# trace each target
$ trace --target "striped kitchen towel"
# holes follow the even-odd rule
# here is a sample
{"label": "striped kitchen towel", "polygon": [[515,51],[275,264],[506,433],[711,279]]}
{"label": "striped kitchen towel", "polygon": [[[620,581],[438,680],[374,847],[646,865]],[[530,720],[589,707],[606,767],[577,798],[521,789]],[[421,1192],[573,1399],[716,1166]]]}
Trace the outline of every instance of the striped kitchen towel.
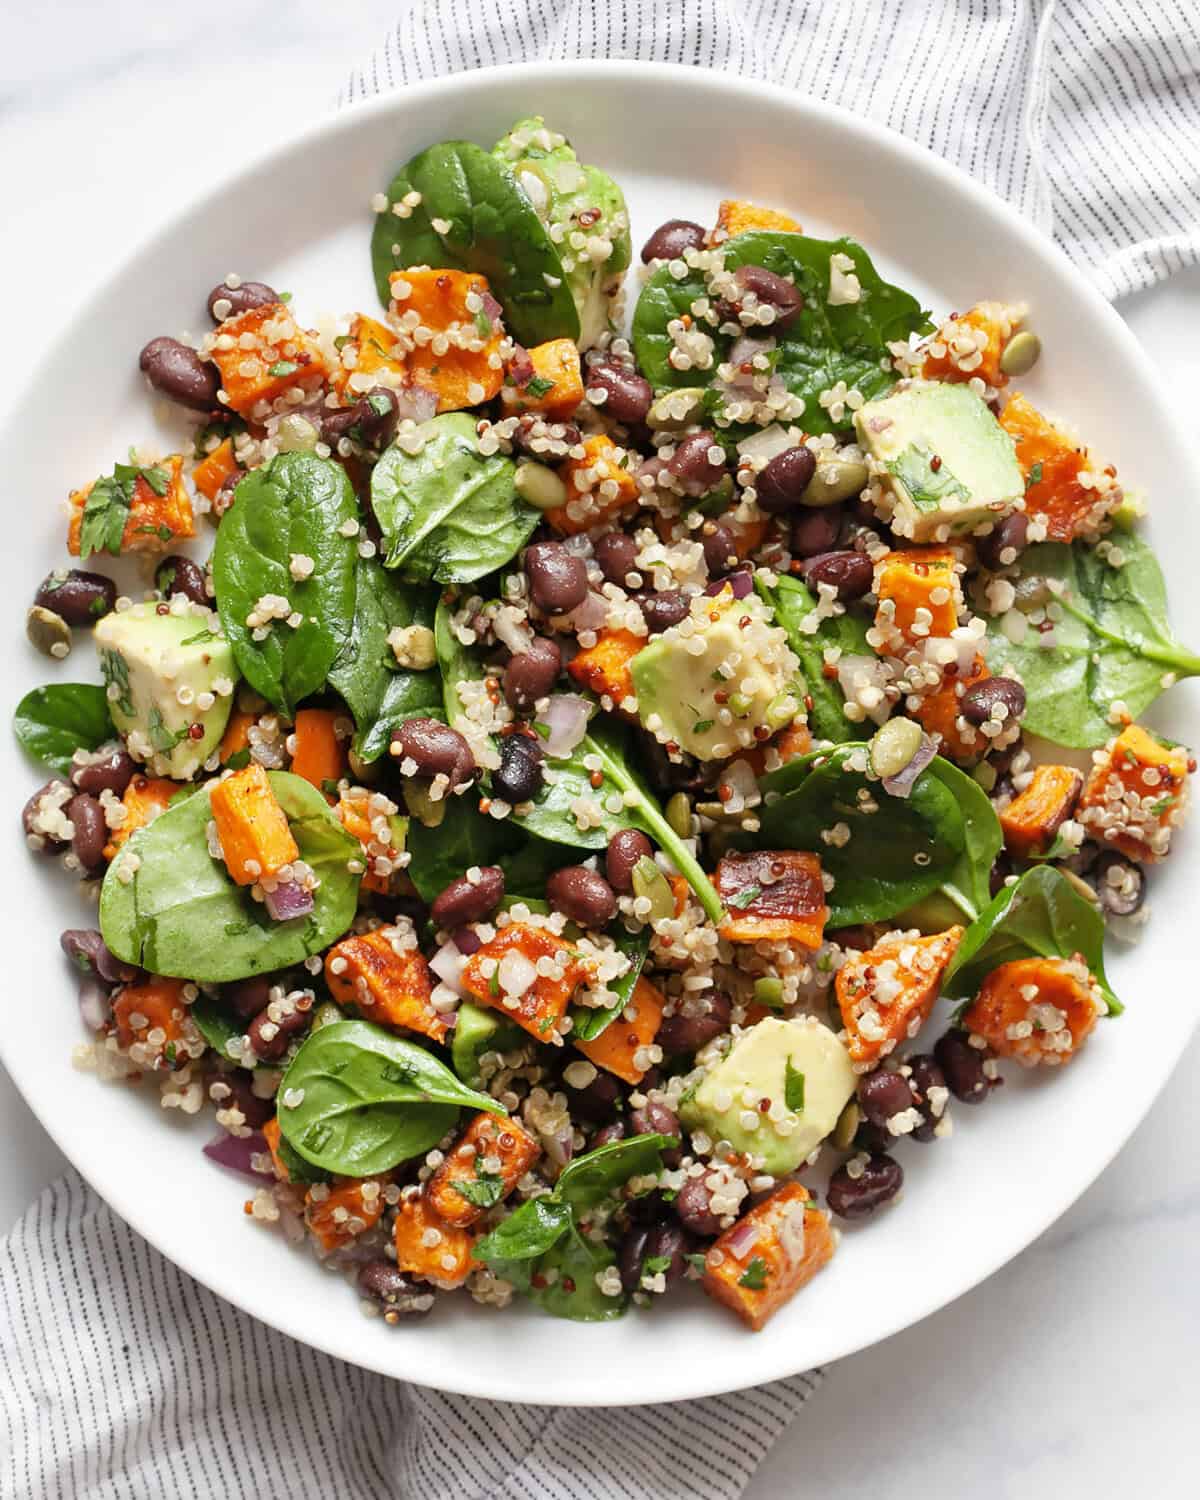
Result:
{"label": "striped kitchen towel", "polygon": [[579,58],[627,58],[691,64],[777,82],[889,126],[958,165],[1015,205],[1056,241],[1111,299],[1142,289],[1200,260],[1200,3],[1196,0],[844,0],[466,0],[408,0],[385,44],[345,85],[343,103],[362,99],[420,79],[502,63]]}

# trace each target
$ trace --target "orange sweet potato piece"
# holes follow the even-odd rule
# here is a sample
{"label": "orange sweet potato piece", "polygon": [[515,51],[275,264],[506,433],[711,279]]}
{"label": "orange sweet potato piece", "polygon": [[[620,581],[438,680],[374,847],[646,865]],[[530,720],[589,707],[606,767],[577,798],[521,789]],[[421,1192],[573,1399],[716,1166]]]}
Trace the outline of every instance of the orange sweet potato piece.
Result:
{"label": "orange sweet potato piece", "polygon": [[575,1041],[576,1048],[588,1060],[632,1085],[638,1084],[653,1063],[648,1053],[662,1021],[665,1002],[659,990],[644,977],[639,977],[624,1012],[618,1016],[596,1037],[588,1041]]}
{"label": "orange sweet potato piece", "polygon": [[300,327],[284,303],[273,303],[255,307],[226,320],[205,340],[200,353],[214,362],[220,371],[224,404],[243,417],[259,420],[269,415],[271,403],[294,387],[311,393],[325,381],[326,366],[315,336]]}
{"label": "orange sweet potato piece", "polygon": [[282,1133],[278,1118],[274,1116],[262,1126],[261,1133],[265,1140],[270,1153],[276,1177],[281,1181],[286,1182],[290,1180],[289,1174],[280,1154],[280,1144]]}
{"label": "orange sweet potato piece", "polygon": [[1044,522],[1046,539],[1067,543],[1079,536],[1094,536],[1105,517],[1122,501],[1122,490],[1116,482],[1116,470],[1094,459],[1087,448],[1044,416],[1019,392],[1009,398],[998,420],[1014,439],[1017,460],[1026,481],[1025,510],[1030,519]]}
{"label": "orange sweet potato piece", "polygon": [[793,723],[782,730],[772,740],[761,746],[755,746],[740,752],[737,758],[748,762],[757,776],[808,753],[812,748],[812,735],[806,724]]}
{"label": "orange sweet potato piece", "polygon": [[1008,376],[1001,371],[999,361],[1005,347],[1022,322],[1022,310],[999,302],[985,301],[971,308],[968,312],[947,318],[928,342],[921,374],[925,379],[949,382],[966,382],[977,376],[994,389],[1008,385]]}
{"label": "orange sweet potato piece", "polygon": [[361,882],[363,889],[386,894],[391,886],[391,874],[376,868],[376,861],[381,858],[389,861],[393,871],[399,867],[397,861],[403,850],[402,842],[397,846],[399,836],[391,818],[387,815],[373,813],[369,794],[364,788],[350,788],[343,792],[336,806],[337,816],[347,831],[362,844],[366,869]]}
{"label": "orange sweet potato piece", "polygon": [[[398,1268],[447,1289],[461,1285],[475,1264],[472,1255],[475,1237],[470,1229],[450,1223],[440,1217],[427,1197],[421,1193],[402,1198],[398,1209],[394,1234]],[[436,1231],[435,1243],[427,1244],[426,1238],[435,1239],[431,1231]]]}
{"label": "orange sweet potato piece", "polygon": [[179,788],[177,784],[167,779],[154,779],[138,774],[131,779],[121,800],[126,812],[125,822],[119,828],[112,830],[104,854],[110,861],[133,832],[149,823],[165,809]]}
{"label": "orange sweet potato piece", "polygon": [[547,522],[562,535],[572,535],[592,530],[637,505],[641,490],[628,466],[629,455],[606,435],[597,434],[584,439],[585,457],[567,459],[557,470],[567,490],[568,498],[564,504],[545,513]]}
{"label": "orange sweet potato piece", "polygon": [[232,773],[214,785],[210,794],[210,806],[220,840],[225,864],[232,879],[240,885],[252,885],[265,876],[272,877],[282,867],[299,859],[299,849],[291,833],[287,818],[276,797],[265,770],[254,760],[245,767]]}
{"label": "orange sweet potato piece", "polygon": [[429,1181],[425,1191],[430,1207],[446,1223],[461,1227],[472,1225],[495,1204],[504,1200],[540,1154],[541,1147],[516,1120],[483,1112],[476,1114],[458,1142],[448,1153]]}
{"label": "orange sweet potato piece", "polygon": [[300,709],[295,713],[294,727],[295,745],[290,770],[319,789],[327,782],[337,782],[346,773],[348,764],[345,744],[336,733],[335,726],[342,715],[327,709]]}
{"label": "orange sweet potato piece", "polygon": [[932,1010],[944,974],[963,936],[964,928],[956,925],[941,933],[924,936],[907,932],[889,932],[866,952],[850,951],[834,982],[842,1020],[848,1035],[848,1049],[856,1071],[866,1072],[904,1040],[914,1038]]}
{"label": "orange sweet potato piece", "polygon": [[571,339],[559,338],[531,347],[527,352],[533,367],[533,377],[523,387],[509,382],[502,387],[501,397],[506,413],[535,412],[552,421],[563,421],[573,414],[584,398],[584,388],[579,351]]}
{"label": "orange sweet potato piece", "polygon": [[386,1205],[382,1190],[390,1179],[385,1175],[362,1179],[345,1179],[334,1185],[318,1184],[308,1190],[305,1201],[305,1220],[310,1233],[327,1252],[346,1245],[377,1223]]}
{"label": "orange sweet potato piece", "polygon": [[347,337],[340,349],[338,362],[331,374],[330,383],[346,405],[352,404],[371,387],[382,384],[398,389],[408,383],[404,351],[398,343],[396,332],[386,325],[365,315],[356,314],[351,321]]}
{"label": "orange sweet potato piece", "polygon": [[1071,815],[1078,800],[1083,778],[1075,768],[1063,765],[1039,765],[1034,770],[1029,784],[998,814],[1008,851],[1019,858],[1045,853],[1050,847],[1059,828]]}
{"label": "orange sweet potato piece", "polygon": [[184,979],[151,976],[141,983],[124,987],[113,1000],[112,1010],[118,1043],[124,1048],[131,1049],[134,1062],[160,1070],[173,1070],[183,1067],[195,1056],[201,1056],[205,1045],[191,1018],[182,996]]}
{"label": "orange sweet potato piece", "polygon": [[963,602],[953,552],[931,546],[887,553],[875,566],[875,591],[879,599],[874,624],[886,644],[899,638],[912,644],[930,637],[947,637],[957,625],[959,609]]}
{"label": "orange sweet potato piece", "polygon": [[[588,978],[587,966],[574,954],[569,942],[548,928],[514,921],[503,928],[466,961],[460,979],[463,989],[481,1004],[490,1006],[540,1040],[557,1046],[562,1043],[557,1028],[577,987]],[[542,957],[552,959],[561,969],[561,977],[539,974],[524,992],[514,995],[507,993],[503,985],[506,955],[518,954],[534,967]]]}
{"label": "orange sweet potato piece", "polygon": [[500,391],[503,375],[500,353],[503,331],[499,322],[467,306],[489,293],[488,281],[482,275],[458,270],[409,268],[391,275],[391,314],[405,330],[400,339],[409,376],[416,383],[437,391],[439,413],[463,409],[491,399]]}
{"label": "orange sweet potato piece", "polygon": [[728,513],[721,518],[721,522],[733,535],[736,553],[739,560],[746,560],[762,545],[770,526],[770,519],[765,517],[749,521],[738,520],[733,513]]}
{"label": "orange sweet potato piece", "polygon": [[[169,552],[178,541],[194,537],[196,533],[192,505],[182,477],[183,456],[175,453],[148,467],[151,475],[162,474],[167,478],[155,480],[164,491],[161,495],[143,470],[134,481],[119,552]],[[68,534],[68,551],[75,556],[80,556],[84,510],[95,483],[70,494],[71,511]]]}
{"label": "orange sweet potato piece", "polygon": [[249,730],[257,721],[257,714],[236,708],[231,714],[219,746],[219,759],[223,765],[234,755],[249,748]]}
{"label": "orange sweet potato piece", "polygon": [[386,927],[344,938],[327,952],[325,967],[326,981],[332,996],[339,1005],[356,1005],[365,1018],[389,1027],[416,1031],[440,1043],[449,1032],[443,1017],[429,1004],[434,985],[427,962],[416,948],[397,951],[393,944],[395,929]]}
{"label": "orange sweet potato piece", "polygon": [[224,483],[232,476],[243,472],[235,459],[232,439],[226,438],[191,470],[194,487],[211,502],[215,500]]}
{"label": "orange sweet potato piece", "polygon": [[801,233],[801,225],[795,220],[779,211],[759,206],[745,200],[720,200],[715,231],[711,237],[713,243],[752,230],[769,230]]}
{"label": "orange sweet potato piece", "polygon": [[580,650],[567,666],[568,674],[580,685],[602,699],[606,697],[618,708],[625,700],[636,697],[630,669],[631,660],[647,645],[646,639],[623,629],[606,629],[598,633],[595,645]]}
{"label": "orange sweet potato piece", "polygon": [[820,945],[828,913],[819,858],[815,854],[797,851],[757,851],[750,853],[730,853],[723,856],[717,866],[715,885],[728,914],[720,927],[721,935],[730,941],[751,943],[763,940],[794,943],[814,951]]}
{"label": "orange sweet potato piece", "polygon": [[[753,1331],[760,1331],[766,1321],[830,1261],[837,1247],[827,1214],[819,1209],[802,1183],[786,1182],[745,1214],[737,1224],[722,1234],[707,1252],[702,1282],[705,1292],[737,1314]],[[749,1224],[758,1231],[751,1243],[746,1244]]]}
{"label": "orange sweet potato piece", "polygon": [[1166,744],[1137,724],[1130,724],[1102,750],[1094,753],[1094,764],[1078,806],[1078,819],[1092,837],[1139,861],[1156,862],[1168,853],[1172,829],[1181,823],[1187,800],[1187,775],[1195,766],[1185,748]]}
{"label": "orange sweet potato piece", "polygon": [[960,700],[966,689],[986,679],[991,675],[981,655],[976,655],[967,673],[954,676],[947,675],[938,689],[922,698],[912,716],[928,734],[941,736],[938,752],[963,765],[969,765],[979,760],[988,749],[991,742],[973,725],[963,717],[960,711]]}
{"label": "orange sweet potato piece", "polygon": [[1003,963],[986,976],[978,996],[964,1012],[961,1023],[968,1032],[983,1037],[996,1054],[1019,1060],[1025,1066],[1044,1065],[1055,1066],[1070,1061],[1094,1027],[1097,1019],[1107,1008],[1083,960],[1035,957]]}

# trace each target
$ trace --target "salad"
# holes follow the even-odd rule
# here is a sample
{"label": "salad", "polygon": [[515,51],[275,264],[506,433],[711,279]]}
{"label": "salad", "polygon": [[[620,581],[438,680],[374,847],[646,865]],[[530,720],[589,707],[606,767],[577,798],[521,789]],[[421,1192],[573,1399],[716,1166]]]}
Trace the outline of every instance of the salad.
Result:
{"label": "salad", "polygon": [[24,807],[25,839],[98,899],[97,925],[63,933],[91,1039],[76,1064],[156,1092],[163,1107],[215,1118],[207,1156],[253,1182],[244,1210],[345,1272],[368,1310],[400,1325],[457,1291],[496,1308],[526,1298],[556,1317],[607,1321],[693,1281],[756,1330],[837,1253],[843,1230],[897,1202],[906,1168],[1002,1082],[1002,1063],[1064,1067],[1122,1010],[1104,971],[1104,936],[1137,937],[1148,869],[1168,856],[1195,759],[1139,721],[1157,696],[1200,664],[1170,633],[1161,571],[1137,527],[1141,506],[1104,458],[1017,388],[1041,352],[1023,308],[986,301],[936,321],[851,239],[816,240],[782,212],[730,199],[710,226],[669,219],[644,242],[637,271],[622,189],[537,117],[487,149],[457,140],[423,150],[375,198],[371,259],[382,308],[336,318],[266,284],[229,275],[207,297],[212,329],[194,343],[153,337],[139,365],[181,434],[173,453],[138,447],[70,495],[66,565],[43,580],[27,618],[30,641],[59,663],[91,632],[101,681],[49,682],[17,706],[18,740],[54,773]]}

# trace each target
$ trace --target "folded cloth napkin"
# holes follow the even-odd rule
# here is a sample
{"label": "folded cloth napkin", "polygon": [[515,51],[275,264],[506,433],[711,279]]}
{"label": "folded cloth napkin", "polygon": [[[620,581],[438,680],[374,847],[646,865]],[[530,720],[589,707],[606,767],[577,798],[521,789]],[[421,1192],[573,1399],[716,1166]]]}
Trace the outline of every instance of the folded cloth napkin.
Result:
{"label": "folded cloth napkin", "polygon": [[[817,1371],[740,1394],[666,1406],[585,1411],[491,1403],[413,1388],[315,1353],[237,1312],[162,1259],[71,1173],[47,1189],[0,1248],[0,1494],[23,1497],[244,1497],[248,1500],[371,1500],[547,1497],[551,1500],[700,1499],[738,1497],[766,1451],[820,1382]],[[345,104],[418,79],[531,58],[626,57],[689,63],[782,83],[890,125],[974,174],[1050,233],[1110,298],[1128,294],[1200,261],[1200,10],[1192,0],[861,0],[834,7],[822,0],[409,0],[384,47],[346,83]]]}

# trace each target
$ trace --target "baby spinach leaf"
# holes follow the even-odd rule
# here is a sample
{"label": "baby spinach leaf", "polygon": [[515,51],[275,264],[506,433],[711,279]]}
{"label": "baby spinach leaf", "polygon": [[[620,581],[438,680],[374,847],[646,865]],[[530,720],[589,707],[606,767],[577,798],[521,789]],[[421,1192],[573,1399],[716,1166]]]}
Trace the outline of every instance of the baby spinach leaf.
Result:
{"label": "baby spinach leaf", "polygon": [[437,672],[399,668],[387,638],[391,630],[417,624],[432,627],[433,603],[428,591],[405,583],[385,570],[376,558],[357,559],[356,601],[351,632],[329,672],[328,683],[342,696],[356,721],[355,753],[366,762],[374,761],[387,749],[393,729],[412,717],[440,717],[441,687]]}
{"label": "baby spinach leaf", "polygon": [[609,987],[619,997],[611,1006],[602,1008],[575,1006],[571,1011],[573,1022],[571,1036],[575,1042],[592,1040],[603,1032],[622,1012],[629,1001],[642,970],[649,951],[650,927],[632,934],[621,927],[614,935],[615,946],[630,959],[630,969]]}
{"label": "baby spinach leaf", "polygon": [[275,1153],[287,1172],[289,1181],[295,1183],[310,1183],[327,1182],[331,1180],[332,1174],[306,1161],[281,1134],[277,1144]]}
{"label": "baby spinach leaf", "polygon": [[1070,958],[1078,952],[1101,987],[1111,1016],[1124,1010],[1108,983],[1103,962],[1104,920],[1097,907],[1078,892],[1060,871],[1043,863],[1027,871],[1013,884],[1005,887],[969,927],[949,967],[942,987],[948,996],[975,996],[988,974],[1005,962],[1032,957]]}
{"label": "baby spinach leaf", "polygon": [[988,905],[991,898],[990,881],[992,867],[1003,845],[1003,833],[993,804],[974,779],[952,763],[936,756],[923,774],[936,778],[955,797],[962,820],[963,845],[940,888],[970,921]]}
{"label": "baby spinach leaf", "polygon": [[[848,407],[836,421],[819,402],[818,396],[841,381],[870,400],[888,390],[898,377],[885,362],[888,343],[929,327],[926,316],[913,296],[881,279],[865,250],[852,239],[824,241],[797,234],[772,231],[750,231],[726,241],[723,247],[726,269],[755,264],[794,281],[805,300],[801,312],[777,340],[774,367],[791,393],[805,400],[804,425],[809,433],[842,432],[852,429],[852,413]],[[711,384],[733,340],[710,329],[716,345],[711,370],[678,370],[669,362],[673,344],[667,329],[671,320],[690,312],[693,301],[709,295],[703,276],[697,271],[677,282],[665,265],[652,274],[640,294],[633,322],[633,343],[640,369],[657,389]],[[862,289],[857,301],[836,306],[829,303],[832,255],[849,256]]]}
{"label": "baby spinach leaf", "polygon": [[483,664],[479,657],[460,641],[454,632],[452,621],[455,605],[442,598],[438,600],[435,617],[435,645],[442,684],[444,709],[447,723],[456,728],[465,716],[464,705],[458,691],[458,684],[481,681],[486,674]]}
{"label": "baby spinach leaf", "polygon": [[389,277],[393,271],[416,265],[472,271],[484,275],[502,309],[507,330],[520,343],[531,346],[558,337],[578,339],[581,324],[556,247],[506,164],[471,142],[449,141],[431,147],[412,158],[390,183],[387,196],[393,208],[410,192],[422,195],[406,218],[389,211],[377,215],[371,243],[372,266],[378,295],[385,306],[390,302]]}
{"label": "baby spinach leaf", "polygon": [[201,993],[191,1006],[188,1012],[204,1039],[211,1048],[227,1060],[232,1060],[227,1048],[229,1043],[243,1036],[246,1029],[220,1002],[211,996]]}
{"label": "baby spinach leaf", "polygon": [[477,1259],[494,1266],[499,1262],[515,1262],[537,1259],[554,1245],[572,1221],[571,1207],[552,1193],[523,1203],[484,1238],[478,1241],[473,1252]]}
{"label": "baby spinach leaf", "polygon": [[363,1020],[336,1021],[309,1034],[290,1063],[279,1088],[278,1119],[284,1138],[308,1161],[332,1173],[360,1177],[382,1172],[430,1148],[453,1124],[459,1107],[507,1113],[493,1098],[468,1088],[429,1051]]}
{"label": "baby spinach leaf", "polygon": [[477,796],[472,790],[445,798],[445,815],[437,827],[426,827],[416,818],[410,818],[406,848],[412,857],[407,871],[423,900],[431,902],[453,880],[459,878],[469,867],[497,864],[522,841],[520,833],[509,818],[498,820],[479,812]]}
{"label": "baby spinach leaf", "polygon": [[824,670],[824,651],[834,647],[847,656],[869,656],[873,654],[866,638],[868,623],[863,617],[849,613],[822,619],[812,633],[802,630],[801,623],[816,609],[816,600],[805,584],[797,578],[783,576],[770,588],[756,575],[755,586],[760,596],[772,609],[779,624],[787,633],[789,645],[799,660],[803,682],[799,689],[801,695],[811,698],[807,722],[815,738],[836,743],[869,738],[866,724],[849,721],[844,714],[845,697],[837,681],[826,676]]}
{"label": "baby spinach leaf", "polygon": [[547,879],[554,870],[577,861],[576,853],[566,845],[546,841],[529,835],[515,852],[507,854],[503,861],[508,895],[528,900],[540,899],[544,894]]}
{"label": "baby spinach leaf", "polygon": [[610,1321],[623,1315],[628,1301],[622,1291],[615,1296],[604,1295],[597,1284],[597,1275],[615,1263],[615,1254],[607,1244],[585,1238],[572,1223],[566,1234],[537,1262],[529,1295],[545,1311],[554,1316],[582,1322]]}
{"label": "baby spinach leaf", "polygon": [[676,1135],[644,1134],[613,1142],[575,1158],[564,1167],[555,1188],[556,1196],[577,1211],[585,1211],[611,1196],[630,1178],[659,1172],[662,1168],[661,1152],[680,1144]]}
{"label": "baby spinach leaf", "polygon": [[514,487],[515,464],[503,454],[480,454],[473,417],[467,412],[451,412],[432,419],[422,429],[426,439],[419,453],[409,453],[396,444],[384,452],[371,475],[371,500],[384,537],[386,567],[399,569],[404,577],[420,582],[467,583],[505,565],[527,541],[539,518],[538,511],[521,500]]}
{"label": "baby spinach leaf", "polygon": [[[100,925],[106,944],[119,958],[159,973],[207,983],[226,982],[295,965],[323,949],[347,930],[355,915],[360,876],[347,868],[362,855],[357,841],[347,834],[318,789],[291,773],[271,772],[269,778],[302,855],[320,881],[309,916],[274,922],[246,888],[233,883],[223,863],[210,855],[207,842],[211,785],[172,805],[150,824],[134,833],[110,866],[101,891]],[[121,880],[134,866],[132,878]]]}
{"label": "baby spinach leaf", "polygon": [[105,686],[95,684],[57,683],[34,688],[23,697],[15,710],[13,726],[16,739],[30,756],[65,774],[71,772],[73,755],[77,749],[92,751],[117,736],[109,712]]}
{"label": "baby spinach leaf", "polygon": [[[234,502],[220,523],[212,566],[220,619],[240,669],[254,689],[289,717],[304,698],[320,690],[352,631],[355,612],[357,541],[341,533],[344,524],[358,520],[357,506],[345,471],[336,463],[300,453],[281,454],[264,467],[250,472],[238,485]],[[247,619],[266,594],[286,598],[303,620],[296,629],[281,620],[271,622],[266,639],[256,640]],[[311,576],[301,581],[293,579],[289,566],[293,553],[310,557],[315,564]]]}
{"label": "baby spinach leaf", "polygon": [[1028,624],[1023,639],[1015,643],[1006,635],[1001,618],[988,620],[988,662],[993,673],[1017,672],[1026,687],[1025,729],[1068,748],[1089,748],[1101,745],[1116,732],[1109,714],[1112,703],[1122,701],[1132,717],[1138,718],[1172,680],[1200,674],[1200,657],[1184,648],[1170,633],[1164,579],[1151,547],[1133,532],[1114,532],[1114,540],[1125,559],[1115,568],[1097,548],[1083,544],[1042,543],[1029,548],[1020,558],[1012,579],[1045,579],[1055,590],[1046,594],[1061,617],[1048,632]]}

